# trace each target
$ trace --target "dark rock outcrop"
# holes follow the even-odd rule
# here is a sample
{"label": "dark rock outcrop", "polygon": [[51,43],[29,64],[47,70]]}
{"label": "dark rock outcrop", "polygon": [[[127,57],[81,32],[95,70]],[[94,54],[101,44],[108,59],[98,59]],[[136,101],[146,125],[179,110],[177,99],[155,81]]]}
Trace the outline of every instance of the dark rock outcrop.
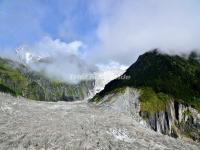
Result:
{"label": "dark rock outcrop", "polygon": [[[194,109],[190,106],[186,106],[180,103],[178,103],[173,100],[171,100],[169,104],[166,106],[165,110],[158,112],[152,115],[147,118],[146,119],[147,124],[149,124],[152,129],[163,134],[166,134],[175,137],[183,137],[183,136],[192,138],[194,140],[200,142],[200,115],[198,111]],[[141,113],[142,118],[144,115],[145,117],[144,113]]]}

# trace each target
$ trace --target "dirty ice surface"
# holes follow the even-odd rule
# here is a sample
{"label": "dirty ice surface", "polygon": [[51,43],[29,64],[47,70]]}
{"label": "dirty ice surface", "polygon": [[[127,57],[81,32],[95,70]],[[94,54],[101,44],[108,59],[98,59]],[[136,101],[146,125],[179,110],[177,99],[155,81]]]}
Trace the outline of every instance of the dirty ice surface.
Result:
{"label": "dirty ice surface", "polygon": [[72,102],[59,102],[55,103],[51,102],[41,102],[29,100],[22,98],[15,98],[5,94],[0,94],[0,150],[78,150],[83,149],[90,150],[113,150],[117,149],[121,150],[132,149],[173,149],[190,150],[188,149],[196,150],[200,148],[197,145],[188,143],[183,141],[159,134],[142,126],[127,115],[122,113],[118,113],[111,110],[109,111],[100,110],[92,104],[88,104],[86,101]]}

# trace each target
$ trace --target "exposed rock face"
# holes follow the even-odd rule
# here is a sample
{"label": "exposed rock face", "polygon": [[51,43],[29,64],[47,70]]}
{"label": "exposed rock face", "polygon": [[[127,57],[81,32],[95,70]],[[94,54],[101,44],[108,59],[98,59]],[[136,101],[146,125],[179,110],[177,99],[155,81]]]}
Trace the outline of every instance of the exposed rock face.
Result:
{"label": "exposed rock face", "polygon": [[164,110],[160,111],[148,116],[145,112],[141,112],[140,107],[140,102],[139,100],[140,94],[138,90],[131,88],[125,88],[127,89],[123,89],[121,92],[113,93],[109,94],[103,97],[97,104],[101,109],[111,108],[114,110],[118,111],[123,112],[130,115],[136,120],[140,122],[142,124],[160,133],[168,135],[175,137],[187,137],[191,138],[196,141],[200,142],[200,115],[198,111],[189,106],[186,106],[182,104],[178,103],[173,100],[170,100],[168,104],[166,106]]}
{"label": "exposed rock face", "polygon": [[174,104],[172,100],[168,105],[164,111],[161,111],[156,113],[152,115],[147,117],[145,114],[145,112],[140,112],[140,115],[144,118],[145,118],[146,121],[152,129],[159,132],[164,134],[173,135],[173,126],[177,121],[176,116],[174,115],[176,115],[174,107]]}
{"label": "exposed rock face", "polygon": [[127,89],[120,89],[120,92],[110,94],[104,97],[97,105],[102,109],[111,109],[117,111],[115,112],[120,112],[128,114],[128,115],[133,117],[136,120],[140,122],[141,121],[143,121],[139,114],[140,110],[139,95],[139,91],[135,90],[137,89],[129,88],[125,88]]}
{"label": "exposed rock face", "polygon": [[[153,130],[160,132],[160,133],[169,135],[175,137],[189,137],[196,141],[200,142],[200,115],[197,110],[194,109],[190,106],[186,106],[182,104],[178,103],[173,100],[171,100],[169,104],[166,106],[165,110],[158,112],[152,115],[147,118],[145,118],[147,123],[148,123]],[[144,113],[140,112],[141,116],[143,117],[145,116]]]}

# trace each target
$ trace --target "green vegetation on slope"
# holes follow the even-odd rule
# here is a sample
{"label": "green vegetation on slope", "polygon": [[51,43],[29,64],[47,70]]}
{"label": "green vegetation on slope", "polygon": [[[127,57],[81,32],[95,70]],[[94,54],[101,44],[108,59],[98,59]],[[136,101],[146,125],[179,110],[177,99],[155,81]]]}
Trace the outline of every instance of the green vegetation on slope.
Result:
{"label": "green vegetation on slope", "polygon": [[167,95],[163,93],[155,93],[151,88],[145,87],[146,88],[141,88],[140,91],[141,95],[140,97],[141,107],[140,105],[141,109],[142,112],[146,112],[148,114],[149,112],[149,116],[154,113],[157,112],[164,110],[166,105],[170,100],[171,99],[170,96]]}
{"label": "green vegetation on slope", "polygon": [[[114,89],[111,91],[105,94],[105,95],[109,94],[113,94],[113,96],[116,94],[123,94],[125,92],[126,88],[127,87],[119,87],[115,89]],[[89,101],[93,102],[91,101],[99,102],[101,100],[102,96],[102,95],[99,94],[101,93],[97,93],[93,98],[89,100]]]}
{"label": "green vegetation on slope", "polygon": [[22,74],[17,69],[12,66],[12,62],[6,59],[1,59],[0,57],[0,82],[1,86],[0,89],[1,91],[10,93],[14,95],[22,95],[22,91],[24,88],[28,83],[27,78]]}
{"label": "green vegetation on slope", "polygon": [[41,87],[36,81],[34,81],[29,84],[28,85],[26,88],[26,96],[31,99],[40,100],[45,100],[45,93],[43,87],[42,89],[42,85]]}

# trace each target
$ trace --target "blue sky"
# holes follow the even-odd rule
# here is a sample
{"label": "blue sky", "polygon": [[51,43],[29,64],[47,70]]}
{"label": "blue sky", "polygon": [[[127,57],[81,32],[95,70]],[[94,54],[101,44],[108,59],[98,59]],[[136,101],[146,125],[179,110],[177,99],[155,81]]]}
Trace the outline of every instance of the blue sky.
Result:
{"label": "blue sky", "polygon": [[51,36],[54,40],[58,38],[65,41],[80,40],[78,39],[88,42],[94,38],[94,32],[96,28],[97,24],[97,19],[89,11],[89,6],[87,2],[83,0],[36,0],[0,0],[0,47],[15,47],[23,43],[28,44],[35,42],[39,40],[45,36]]}
{"label": "blue sky", "polygon": [[[80,51],[77,55],[93,64],[100,63],[108,63],[112,61],[127,65],[132,64],[137,58],[141,54],[153,48],[159,48],[168,53],[186,53],[193,49],[200,49],[200,32],[199,28],[200,24],[200,0],[194,0],[122,0],[0,0],[0,49],[1,53],[15,50],[19,46],[26,44],[33,52],[37,51],[46,52],[50,49],[61,50],[73,45],[75,51]],[[73,43],[80,43],[74,46]],[[46,45],[44,51],[43,46]]]}

